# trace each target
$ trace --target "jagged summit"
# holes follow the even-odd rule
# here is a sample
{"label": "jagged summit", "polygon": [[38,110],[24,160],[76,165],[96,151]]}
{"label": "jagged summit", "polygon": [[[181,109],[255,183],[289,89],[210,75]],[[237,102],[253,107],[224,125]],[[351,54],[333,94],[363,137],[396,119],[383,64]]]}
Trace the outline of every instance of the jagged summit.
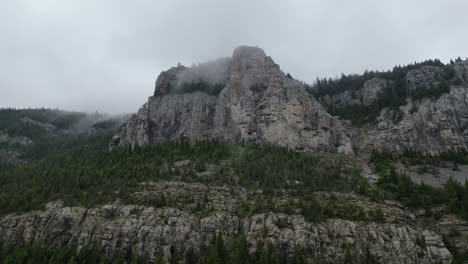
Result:
{"label": "jagged summit", "polygon": [[113,139],[111,147],[123,145],[138,145],[165,140],[173,140],[184,137],[194,140],[205,138],[214,138],[229,142],[240,140],[248,142],[263,142],[281,145],[300,150],[342,152],[351,153],[352,149],[348,138],[345,134],[340,121],[331,117],[313,97],[306,91],[302,83],[284,74],[278,65],[258,47],[241,46],[235,49],[231,58],[216,61],[190,68],[179,65],[161,73],[156,82],[155,93],[139,111]]}
{"label": "jagged summit", "polygon": [[232,59],[236,61],[251,62],[257,62],[260,64],[264,62],[267,58],[267,56],[263,49],[259,48],[260,47],[246,46],[238,46],[233,52]]}
{"label": "jagged summit", "polygon": [[[232,57],[224,58],[206,62],[192,67],[187,67],[179,64],[175,67],[171,67],[169,70],[161,72],[156,81],[155,88],[155,95],[162,95],[170,93],[171,89],[175,89],[179,85],[186,83],[201,81],[205,81],[211,83],[218,83],[226,86],[228,81],[233,77],[231,73],[249,73],[251,78],[248,81],[259,83],[263,81],[256,78],[266,76],[264,71],[266,65],[276,66],[277,74],[281,74],[278,65],[274,64],[273,60],[259,47],[245,46],[239,46],[233,52]],[[234,76],[234,79],[238,78],[241,76]]]}

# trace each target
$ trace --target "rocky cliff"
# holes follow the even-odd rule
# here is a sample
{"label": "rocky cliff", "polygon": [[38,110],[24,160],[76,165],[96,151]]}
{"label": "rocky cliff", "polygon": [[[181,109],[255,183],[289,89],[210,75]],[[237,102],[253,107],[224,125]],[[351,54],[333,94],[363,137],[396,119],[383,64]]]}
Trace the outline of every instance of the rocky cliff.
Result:
{"label": "rocky cliff", "polygon": [[[408,148],[430,153],[436,153],[461,148],[467,148],[468,144],[468,86],[465,78],[468,73],[467,61],[459,61],[450,66],[453,70],[454,77],[443,79],[444,70],[437,66],[423,66],[409,70],[401,81],[407,95],[402,103],[397,106],[380,106],[384,103],[378,101],[384,93],[391,94],[395,88],[395,83],[391,79],[375,78],[366,81],[361,89],[355,90],[348,90],[332,95],[320,96],[319,101],[330,109],[347,109],[351,106],[368,111],[378,111],[376,120],[363,127],[343,121],[350,136],[354,152],[360,155],[366,155],[375,149],[385,149],[400,152]],[[416,96],[411,96],[418,88],[420,93]],[[439,91],[436,96],[430,93],[435,90]]]}
{"label": "rocky cliff", "polygon": [[323,108],[304,88],[304,84],[284,74],[276,63],[259,48],[242,46],[236,49],[231,58],[224,65],[223,71],[218,72],[218,81],[223,87],[217,96],[205,92],[181,93],[175,92],[182,75],[197,75],[197,70],[181,66],[175,67],[161,73],[156,82],[155,93],[112,141],[111,147],[126,145],[138,145],[170,139],[185,137],[192,140],[204,138],[215,138],[230,142],[237,140],[248,142],[262,142],[276,144],[299,150],[341,152],[352,153],[350,140],[344,131],[342,123],[328,114]]}
{"label": "rocky cliff", "polygon": [[[174,182],[146,183],[145,191],[141,195],[165,194],[176,205],[159,208],[130,205],[112,204],[96,208],[66,207],[60,202],[49,203],[44,211],[38,211],[20,215],[10,215],[0,221],[0,246],[10,243],[16,244],[24,240],[30,242],[39,241],[51,247],[75,246],[79,248],[95,242],[102,246],[109,256],[115,256],[122,252],[126,255],[133,253],[146,254],[153,258],[161,249],[168,264],[175,252],[179,252],[184,264],[188,254],[194,253],[198,258],[209,246],[213,236],[218,230],[223,232],[227,245],[231,244],[235,235],[242,232],[246,235],[249,251],[255,251],[259,241],[272,244],[279,254],[291,258],[296,248],[301,247],[318,261],[328,263],[344,263],[345,259],[351,257],[355,263],[364,263],[366,258],[372,258],[381,263],[450,263],[452,256],[439,234],[417,227],[415,216],[394,203],[378,204],[358,196],[346,194],[317,194],[321,201],[337,198],[338,203],[352,203],[367,212],[378,209],[383,211],[383,219],[377,222],[331,219],[316,223],[307,220],[304,216],[294,213],[264,213],[247,216],[239,213],[240,203],[249,193],[247,189],[237,188],[234,192],[227,186],[214,187],[196,183]],[[211,211],[201,213],[192,209],[204,199]],[[284,200],[288,197],[279,197],[278,201]]]}
{"label": "rocky cliff", "polygon": [[363,86],[360,90],[354,91],[348,90],[338,94],[331,96],[327,95],[323,97],[319,98],[320,102],[325,105],[339,107],[347,105],[357,104],[361,104],[367,106],[371,105],[377,102],[380,94],[382,94],[385,89],[389,89],[392,85],[393,81],[375,77],[366,81],[365,81]]}
{"label": "rocky cliff", "polygon": [[419,100],[410,101],[406,104],[399,107],[400,120],[395,121],[392,117],[392,113],[390,109],[383,109],[377,119],[376,125],[366,129],[349,127],[353,134],[352,139],[353,144],[358,151],[368,153],[373,149],[380,148],[384,148],[395,151],[402,151],[407,147],[431,153],[435,153],[445,151],[452,149],[467,148],[468,144],[468,87],[464,86],[452,86],[449,93],[443,95],[436,100],[426,98]]}
{"label": "rocky cliff", "polygon": [[[242,46],[236,49],[231,58],[225,60],[217,66],[216,81],[223,87],[218,94],[212,94],[201,91],[186,93],[177,93],[177,87],[190,76],[194,79],[213,79],[213,75],[207,74],[197,68],[189,68],[179,65],[161,73],[156,82],[155,92],[141,108],[113,139],[110,146],[137,145],[165,140],[172,140],[184,137],[193,140],[204,138],[215,138],[230,142],[240,140],[247,142],[262,142],[276,144],[298,150],[314,151],[340,152],[367,156],[373,149],[382,148],[399,151],[407,147],[434,153],[455,148],[466,148],[468,143],[468,106],[466,78],[468,74],[467,61],[459,61],[453,66],[454,74],[458,80],[457,85],[450,85],[449,92],[437,98],[409,99],[396,110],[387,108],[382,109],[375,123],[363,129],[329,114],[322,105],[335,108],[350,105],[362,105],[368,107],[377,104],[381,95],[392,90],[395,85],[393,80],[378,77],[367,80],[360,90],[348,90],[336,95],[320,97],[320,103],[304,89],[304,84],[283,73],[277,64],[259,48]],[[408,93],[421,87],[435,87],[441,83],[444,71],[441,67],[424,65],[407,71],[403,81]]]}

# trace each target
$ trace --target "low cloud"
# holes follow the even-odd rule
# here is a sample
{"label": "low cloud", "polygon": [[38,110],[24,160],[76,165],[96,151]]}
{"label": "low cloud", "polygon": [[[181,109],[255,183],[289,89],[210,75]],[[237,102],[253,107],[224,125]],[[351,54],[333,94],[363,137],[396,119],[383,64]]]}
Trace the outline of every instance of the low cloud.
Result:
{"label": "low cloud", "polygon": [[206,81],[213,84],[220,83],[224,83],[228,76],[226,76],[231,58],[221,58],[193,65],[182,72],[178,76],[178,83],[180,84],[188,82],[201,81]]}

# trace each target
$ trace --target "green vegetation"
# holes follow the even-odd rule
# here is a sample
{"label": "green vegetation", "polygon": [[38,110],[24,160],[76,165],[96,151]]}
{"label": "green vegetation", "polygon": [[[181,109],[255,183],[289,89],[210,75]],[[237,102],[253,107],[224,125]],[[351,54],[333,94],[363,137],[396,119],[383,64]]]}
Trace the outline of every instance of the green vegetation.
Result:
{"label": "green vegetation", "polygon": [[[103,254],[103,249],[94,244],[81,248],[78,252],[75,247],[66,247],[58,249],[51,249],[39,244],[33,245],[22,245],[4,248],[0,252],[0,263],[9,264],[60,264],[64,263],[71,264],[88,264],[92,263],[109,264],[122,264],[126,263],[133,264],[144,264],[149,263],[149,258],[145,256],[140,256],[129,254],[124,256],[123,252],[115,257],[109,257]],[[159,264],[165,264],[160,253],[152,263]]]}
{"label": "green vegetation", "polygon": [[239,178],[239,183],[243,186],[254,186],[262,188],[266,194],[274,194],[275,189],[284,188],[295,188],[299,194],[308,194],[312,191],[325,191],[350,192],[356,189],[360,180],[358,172],[352,169],[346,168],[333,164],[326,164],[322,163],[318,155],[311,153],[294,151],[286,148],[263,144],[238,144],[232,154],[235,157],[232,163],[235,171]]}
{"label": "green vegetation", "polygon": [[47,108],[29,109],[0,108],[0,129],[11,135],[21,135],[30,137],[34,137],[38,131],[31,131],[32,127],[25,127],[20,120],[21,118],[26,117],[42,123],[49,123],[61,129],[65,129],[69,128],[83,118],[86,117],[86,113],[74,112],[69,112],[56,109],[45,109]]}
{"label": "green vegetation", "polygon": [[409,70],[415,69],[425,65],[432,66],[438,66],[444,68],[444,75],[439,77],[446,80],[453,78],[454,74],[453,67],[453,62],[446,65],[436,58],[435,60],[428,60],[418,63],[411,64],[404,66],[396,66],[390,71],[366,71],[362,74],[353,74],[347,75],[343,74],[338,78],[333,79],[329,78],[317,79],[315,83],[310,87],[309,91],[317,97],[321,97],[325,95],[334,95],[349,90],[355,91],[361,89],[366,81],[376,77],[395,81],[395,91],[397,96],[405,97],[405,89],[399,89],[404,87],[404,77]]}
{"label": "green vegetation", "polygon": [[[453,61],[449,64],[445,65],[441,61],[437,60],[428,60],[420,63],[416,63],[405,66],[395,66],[392,71],[382,72],[367,71],[360,75],[356,74],[348,75],[342,74],[340,78],[332,79],[317,79],[315,83],[311,86],[305,88],[316,97],[321,97],[327,95],[332,96],[349,90],[354,91],[361,89],[366,81],[376,77],[383,78],[393,82],[390,87],[383,90],[375,104],[369,106],[357,105],[348,105],[340,107],[328,106],[328,111],[333,115],[338,115],[344,119],[351,120],[354,125],[361,126],[368,123],[373,122],[380,113],[382,109],[389,108],[393,114],[392,120],[397,122],[401,117],[399,106],[404,105],[409,97],[414,100],[425,98],[438,99],[442,94],[450,92],[450,84],[456,84],[457,80],[454,74]],[[425,65],[443,67],[443,74],[435,77],[440,83],[432,87],[418,87],[414,90],[410,90],[406,87],[405,80],[406,73],[410,70],[418,68]]]}
{"label": "green vegetation", "polygon": [[[16,212],[22,212],[41,208],[46,202],[61,199],[68,205],[92,206],[110,202],[118,198],[127,202],[154,206],[158,207],[171,206],[171,201],[162,196],[148,197],[136,199],[132,194],[141,187],[140,183],[146,181],[177,180],[234,186],[239,185],[252,190],[262,190],[262,196],[250,197],[255,203],[244,201],[240,213],[247,215],[263,212],[278,211],[292,212],[298,210],[308,214],[311,220],[319,221],[328,217],[338,217],[331,211],[325,211],[327,205],[319,203],[313,196],[314,191],[362,192],[368,189],[368,182],[355,170],[342,167],[337,163],[322,162],[318,154],[297,152],[284,148],[261,144],[226,144],[211,140],[206,140],[193,143],[183,140],[176,142],[163,142],[132,149],[125,147],[109,151],[107,144],[111,140],[112,132],[99,132],[91,136],[68,133],[35,131],[35,126],[20,127],[23,123],[17,121],[22,117],[26,116],[46,122],[71,126],[76,122],[78,114],[69,114],[46,109],[30,110],[20,110],[6,109],[0,112],[9,122],[4,123],[4,129],[14,128],[18,130],[18,135],[31,135],[35,141],[34,145],[21,151],[31,161],[27,164],[15,166],[0,166],[0,215]],[[308,204],[291,204],[279,207],[273,200],[280,190],[289,190]],[[196,173],[204,172],[209,164],[220,164],[221,169],[215,173],[201,177]],[[96,128],[110,128],[115,126],[112,121],[104,121],[94,124]],[[182,160],[191,160],[187,168],[174,168],[173,163]],[[209,209],[203,203],[193,210]],[[354,218],[353,213],[349,217]]]}
{"label": "green vegetation", "polygon": [[448,236],[443,235],[443,241],[449,251],[452,253],[453,257],[452,262],[450,263],[456,264],[460,264],[467,263],[468,259],[468,250],[465,250],[461,251],[455,246],[451,240],[446,237]]}
{"label": "green vegetation", "polygon": [[412,148],[406,148],[403,152],[399,153],[394,153],[384,150],[378,151],[374,151],[371,159],[379,159],[384,158],[390,160],[394,162],[399,161],[406,166],[431,166],[446,167],[451,166],[455,164],[468,164],[468,151],[464,149],[453,149],[448,151],[442,152],[436,153],[438,154],[425,153],[411,149]]}
{"label": "green vegetation", "polygon": [[350,104],[342,107],[334,108],[330,107],[328,110],[329,113],[333,115],[337,115],[344,119],[351,121],[353,125],[360,126],[371,122],[375,120],[380,113],[381,109],[376,105],[366,106],[359,104]]}
{"label": "green vegetation", "polygon": [[[359,192],[367,188],[367,181],[361,177],[357,171],[334,164],[322,163],[316,154],[295,152],[284,148],[260,144],[226,144],[211,140],[204,140],[193,143],[183,140],[176,142],[164,142],[131,149],[126,147],[108,151],[107,144],[111,137],[111,133],[99,133],[93,136],[83,136],[54,147],[55,152],[24,165],[0,169],[0,214],[26,211],[40,208],[46,202],[61,199],[68,205],[79,205],[90,206],[105,203],[119,198],[129,203],[148,203],[154,206],[164,206],[169,203],[162,197],[155,197],[150,201],[135,200],[132,195],[142,181],[178,180],[225,185],[239,185],[252,189],[261,189],[265,199],[259,199],[251,208],[248,204],[244,208],[248,214],[278,209],[272,201],[279,189],[292,189],[297,196],[307,198],[315,191]],[[200,177],[196,173],[204,170],[204,163],[221,164],[222,169],[214,174]],[[183,169],[173,169],[172,163],[180,160],[190,160],[193,165]]]}
{"label": "green vegetation", "polygon": [[[324,259],[322,256],[310,254],[297,245],[294,252],[291,256],[285,255],[279,255],[271,243],[267,243],[261,239],[257,241],[257,251],[250,253],[248,249],[248,243],[245,234],[239,234],[235,237],[233,242],[230,247],[227,247],[224,241],[222,233],[214,233],[211,245],[207,248],[202,249],[201,256],[199,256],[193,251],[188,250],[183,257],[175,248],[171,249],[171,253],[172,257],[168,263],[177,263],[184,259],[185,263],[194,264],[198,263],[203,264],[237,264],[241,263],[248,264],[284,264],[291,263],[296,264],[315,263],[323,263]],[[162,251],[160,250],[151,263],[148,255],[142,256],[128,252],[122,252],[115,256],[106,256],[103,249],[95,244],[92,244],[82,248],[78,251],[75,247],[66,247],[58,249],[51,249],[37,243],[33,245],[21,245],[3,248],[0,252],[0,263],[9,264],[60,264],[64,263],[77,264],[99,263],[106,264],[115,263],[144,264],[148,263],[161,264],[165,264]],[[362,263],[376,263],[372,255],[371,256],[367,250]],[[351,251],[347,250],[347,258],[352,261],[347,263],[355,263],[353,255]]]}
{"label": "green vegetation", "polygon": [[[25,124],[21,119],[26,117],[39,122],[51,124],[61,129],[66,129],[70,127],[81,119],[85,117],[85,113],[66,112],[58,110],[44,109],[23,109],[19,110],[8,108],[4,109],[0,109],[0,131],[6,133],[10,136],[24,136],[29,138],[35,143],[31,146],[23,146],[19,145],[7,147],[9,148],[21,151],[25,157],[34,158],[45,155],[53,151],[49,148],[53,146],[59,146],[71,140],[74,136],[67,133],[56,131],[48,131],[38,126]],[[8,146],[0,146],[4,148]]]}
{"label": "green vegetation", "polygon": [[25,165],[7,168],[0,171],[0,213],[16,211],[24,211],[37,208],[47,200],[62,199],[70,204],[90,205],[107,201],[118,196],[114,191],[123,189],[119,195],[126,195],[125,189],[142,181],[152,179],[169,179],[170,173],[162,168],[162,163],[166,161],[173,162],[178,157],[186,157],[200,154],[199,159],[219,159],[223,153],[223,147],[216,148],[215,144],[207,141],[191,145],[187,143],[168,143],[142,148],[138,148],[133,151],[127,148],[123,148],[108,152],[107,145],[112,134],[99,134],[92,137],[85,137],[78,141],[81,143],[67,149],[63,148],[53,154]]}
{"label": "green vegetation", "polygon": [[[246,236],[242,234],[238,234],[230,248],[226,248],[223,238],[222,233],[218,233],[213,236],[213,240],[211,246],[206,255],[200,258],[200,264],[236,264],[240,263],[249,264],[283,264],[290,263],[295,264],[318,263],[325,263],[325,257],[308,252],[298,245],[296,245],[293,255],[278,254],[275,250],[272,244],[262,240],[257,240],[257,251],[250,253],[248,250]],[[357,259],[355,255],[347,248],[344,263],[377,263],[376,259],[370,254],[369,250],[366,250],[362,259]]]}
{"label": "green vegetation", "polygon": [[[87,117],[87,113],[60,111],[62,110],[40,108],[38,109],[24,109],[2,108],[0,111],[0,131],[7,134],[11,137],[23,136],[27,137],[33,141],[32,145],[23,146],[18,144],[14,145],[0,144],[0,149],[11,149],[21,153],[21,158],[28,160],[34,160],[55,153],[72,148],[81,144],[82,140],[86,140],[86,136],[70,132],[83,120]],[[93,128],[107,131],[111,131],[119,126],[120,121],[113,119],[103,120],[92,125]],[[21,120],[27,118],[41,123],[54,125],[57,129],[49,131],[37,125],[31,125]],[[93,116],[103,118],[98,112]],[[0,164],[0,168],[6,166]]]}
{"label": "green vegetation", "polygon": [[468,220],[468,182],[461,184],[451,179],[450,178],[441,190],[424,184],[414,184],[406,174],[397,172],[394,165],[395,161],[402,160],[412,165],[417,164],[426,163],[439,164],[440,161],[455,162],[467,162],[467,152],[463,150],[445,152],[437,156],[425,154],[419,152],[408,150],[402,154],[398,154],[383,150],[372,152],[371,162],[376,171],[381,177],[378,186],[379,192],[375,192],[374,199],[391,199],[399,201],[405,205],[414,208],[423,208],[429,210],[434,207],[441,206],[445,208],[448,212],[456,214]]}
{"label": "green vegetation", "polygon": [[425,98],[429,98],[433,100],[438,99],[442,94],[449,93],[450,91],[450,87],[448,82],[444,80],[436,86],[430,87],[421,86],[409,91],[409,96],[414,100],[419,100]]}
{"label": "green vegetation", "polygon": [[271,244],[266,245],[259,239],[256,252],[249,253],[247,244],[246,235],[241,234],[236,237],[232,245],[228,250],[226,247],[221,233],[218,233],[213,236],[213,240],[207,256],[202,256],[199,263],[202,264],[235,264],[239,263],[252,264],[269,264],[292,263],[306,263],[306,259],[312,257],[307,255],[307,253],[298,246],[291,260],[287,255],[278,256],[275,250]]}

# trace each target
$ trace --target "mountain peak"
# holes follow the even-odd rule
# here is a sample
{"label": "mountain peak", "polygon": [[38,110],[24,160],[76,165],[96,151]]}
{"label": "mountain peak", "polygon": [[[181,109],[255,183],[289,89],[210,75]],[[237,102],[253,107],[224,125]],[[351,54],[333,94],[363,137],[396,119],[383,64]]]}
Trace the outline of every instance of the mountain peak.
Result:
{"label": "mountain peak", "polygon": [[299,150],[341,152],[352,153],[348,137],[344,134],[341,122],[332,118],[312,96],[303,88],[303,84],[284,74],[279,67],[260,47],[240,46],[235,49],[231,58],[212,61],[189,68],[175,67],[161,73],[156,82],[155,96],[149,98],[149,100],[118,134],[111,143],[111,147],[122,145],[138,145],[167,140],[176,140],[183,137],[192,140],[212,138],[228,142],[232,142],[239,139],[248,142],[264,142]]}
{"label": "mountain peak", "polygon": [[243,45],[245,46],[240,46],[236,48],[235,49],[232,56],[234,58],[232,59],[241,58],[265,58],[266,56],[264,50],[256,46],[247,46]]}

